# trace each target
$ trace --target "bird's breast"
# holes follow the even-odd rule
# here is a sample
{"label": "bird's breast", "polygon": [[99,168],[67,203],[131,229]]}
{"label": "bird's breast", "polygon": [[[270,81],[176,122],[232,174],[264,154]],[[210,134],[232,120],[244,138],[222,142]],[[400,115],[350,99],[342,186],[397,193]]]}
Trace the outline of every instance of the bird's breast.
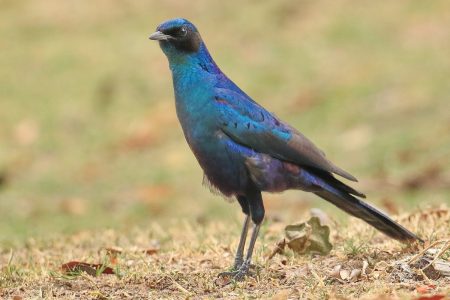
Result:
{"label": "bird's breast", "polygon": [[203,72],[193,72],[188,71],[173,73],[177,115],[183,130],[186,140],[210,183],[224,195],[230,196],[242,193],[245,189],[248,180],[244,162],[239,149],[237,149],[226,135],[221,131],[219,122],[220,118],[215,101],[215,90],[216,78]]}

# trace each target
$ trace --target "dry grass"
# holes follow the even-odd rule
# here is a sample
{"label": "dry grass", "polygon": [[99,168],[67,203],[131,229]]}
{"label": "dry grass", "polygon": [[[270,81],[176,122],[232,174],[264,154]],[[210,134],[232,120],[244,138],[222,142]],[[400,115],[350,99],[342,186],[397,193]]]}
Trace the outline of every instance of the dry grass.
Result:
{"label": "dry grass", "polygon": [[[405,268],[405,263],[421,252],[421,247],[415,245],[407,247],[389,239],[358,221],[350,227],[334,224],[331,232],[334,248],[329,256],[299,256],[288,250],[269,259],[269,255],[282,235],[284,223],[269,220],[265,224],[255,253],[256,275],[243,282],[226,284],[217,278],[217,274],[231,265],[238,238],[239,226],[221,223],[192,223],[180,221],[164,229],[155,223],[149,229],[131,229],[123,234],[110,230],[98,232],[81,232],[75,235],[37,241],[30,239],[25,246],[1,254],[0,263],[3,267],[0,274],[0,296],[5,297],[76,299],[148,299],[167,298],[171,299],[202,298],[261,298],[286,299],[291,298],[334,299],[360,298],[377,299],[383,297],[390,299],[417,297],[428,294],[443,295],[450,293],[450,277],[437,277],[429,269],[421,270],[424,266],[414,262]],[[449,238],[450,212],[445,208],[421,211],[399,218],[402,223],[432,241]],[[70,261],[79,261],[104,264],[112,267],[116,275],[98,275],[81,272],[67,274],[61,270],[61,265]],[[345,278],[354,270],[360,270],[367,261],[367,270],[350,280]],[[449,253],[443,253],[440,258],[448,261]],[[341,272],[336,274],[336,268],[339,264]]]}

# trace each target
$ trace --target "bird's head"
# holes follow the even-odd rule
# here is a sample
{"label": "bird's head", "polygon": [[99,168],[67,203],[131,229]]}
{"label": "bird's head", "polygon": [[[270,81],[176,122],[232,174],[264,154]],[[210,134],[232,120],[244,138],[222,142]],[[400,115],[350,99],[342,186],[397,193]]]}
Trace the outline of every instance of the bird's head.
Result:
{"label": "bird's head", "polygon": [[196,27],[192,23],[185,19],[180,18],[176,18],[164,22],[157,27],[155,32],[150,35],[149,39],[159,41],[161,47],[164,53],[168,56],[169,60],[175,56],[195,54],[199,51],[202,43],[200,35]]}

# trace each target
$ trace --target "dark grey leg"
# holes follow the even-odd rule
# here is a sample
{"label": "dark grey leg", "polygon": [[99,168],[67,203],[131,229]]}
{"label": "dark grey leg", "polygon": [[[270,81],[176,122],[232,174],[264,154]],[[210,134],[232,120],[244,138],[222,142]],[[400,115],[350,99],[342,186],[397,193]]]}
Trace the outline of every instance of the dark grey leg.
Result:
{"label": "dark grey leg", "polygon": [[235,262],[234,265],[233,270],[237,270],[243,264],[244,260],[244,249],[247,237],[250,221],[250,216],[246,215],[241,235],[235,258]]}
{"label": "dark grey leg", "polygon": [[245,262],[251,262],[252,256],[254,249],[255,244],[258,237],[259,232],[261,224],[254,224],[252,233],[250,243],[248,248],[246,257]]}
{"label": "dark grey leg", "polygon": [[254,249],[255,244],[258,236],[261,224],[254,224],[252,233],[248,249],[247,248],[247,253],[245,261],[243,262],[238,271],[235,275],[234,273],[234,279],[236,280],[240,280],[244,279],[247,274],[248,274],[251,263],[252,256]]}
{"label": "dark grey leg", "polygon": [[[243,249],[245,247],[245,243],[249,221],[249,217],[247,217],[244,226],[236,257],[235,264],[235,270],[230,272],[224,272],[219,274],[219,276],[232,276],[236,280],[243,280],[247,274],[248,275],[252,257],[255,245],[259,232],[261,224],[264,218],[265,213],[262,199],[260,191],[255,189],[250,188],[246,196],[246,200],[248,200],[248,211],[252,220],[254,224],[250,242],[248,247],[246,256],[244,261],[242,263]],[[244,211],[244,207],[247,208],[242,202],[244,201],[239,201]],[[238,262],[240,266],[236,269]],[[246,210],[243,212],[247,214]]]}

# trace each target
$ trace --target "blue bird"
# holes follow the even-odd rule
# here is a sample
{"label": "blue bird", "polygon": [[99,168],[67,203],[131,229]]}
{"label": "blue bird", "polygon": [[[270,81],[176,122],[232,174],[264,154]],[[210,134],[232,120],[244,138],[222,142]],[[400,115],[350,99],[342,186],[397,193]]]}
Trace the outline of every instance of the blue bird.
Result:
{"label": "blue bird", "polygon": [[[334,174],[352,181],[357,181],[355,177],[338,167],[326,158],[325,154],[301,133],[269,112],[253,100],[222,72],[212,58],[196,27],[185,19],[177,18],[161,23],[149,38],[158,41],[163,52],[167,56],[172,74],[176,105],[176,111],[187,142],[204,172],[204,178],[212,188],[227,197],[235,197],[246,215],[232,271],[219,274],[241,280],[248,274],[254,247],[265,212],[261,192],[279,192],[290,189],[296,189],[314,193],[355,217],[361,219],[392,238],[406,242],[421,241],[417,236],[375,208],[360,199],[366,196],[337,179]],[[251,220],[254,225],[249,245],[245,258],[243,253]]]}

